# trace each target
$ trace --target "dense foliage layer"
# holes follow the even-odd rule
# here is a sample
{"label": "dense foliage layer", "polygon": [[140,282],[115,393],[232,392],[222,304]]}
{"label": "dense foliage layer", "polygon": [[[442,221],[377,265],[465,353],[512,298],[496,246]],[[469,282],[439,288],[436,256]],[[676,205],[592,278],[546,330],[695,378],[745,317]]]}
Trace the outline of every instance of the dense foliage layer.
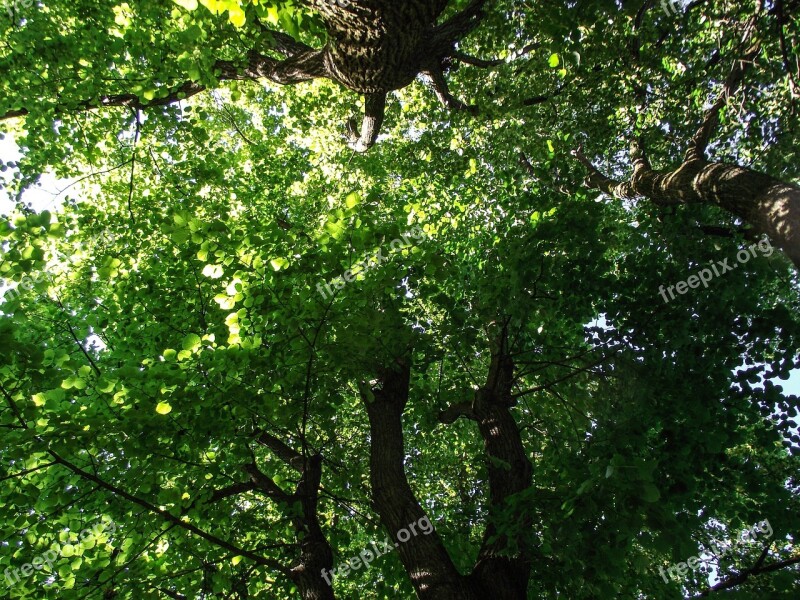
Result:
{"label": "dense foliage layer", "polygon": [[[800,333],[798,145],[800,61],[797,0],[634,1],[461,2],[167,0],[6,2],[0,18],[0,128],[22,148],[22,160],[2,162],[6,190],[19,201],[0,221],[0,274],[9,285],[0,306],[0,570],[13,598],[607,598],[791,598],[800,585],[797,399],[781,387],[799,363]],[[47,172],[73,183],[49,210],[25,205],[23,192]],[[344,65],[376,86],[345,85]],[[717,546],[756,526],[747,543]],[[342,126],[364,109],[363,129]]]}

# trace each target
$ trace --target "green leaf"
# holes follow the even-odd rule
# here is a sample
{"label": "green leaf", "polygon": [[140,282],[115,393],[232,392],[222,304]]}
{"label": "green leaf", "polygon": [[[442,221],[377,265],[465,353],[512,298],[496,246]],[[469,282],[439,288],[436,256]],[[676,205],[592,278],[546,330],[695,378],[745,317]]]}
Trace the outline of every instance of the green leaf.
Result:
{"label": "green leaf", "polygon": [[285,258],[279,257],[278,258],[274,258],[270,260],[270,264],[275,271],[279,271],[289,265],[289,261]]}
{"label": "green leaf", "polygon": [[645,501],[651,503],[657,502],[661,497],[660,491],[658,489],[654,484],[646,483],[643,487],[641,497]]}
{"label": "green leaf", "polygon": [[358,205],[361,201],[361,196],[356,192],[351,192],[346,198],[345,204],[348,209],[352,208]]}
{"label": "green leaf", "polygon": [[183,350],[192,352],[200,348],[202,341],[199,335],[193,334],[189,334],[184,338],[182,342],[182,346]]}

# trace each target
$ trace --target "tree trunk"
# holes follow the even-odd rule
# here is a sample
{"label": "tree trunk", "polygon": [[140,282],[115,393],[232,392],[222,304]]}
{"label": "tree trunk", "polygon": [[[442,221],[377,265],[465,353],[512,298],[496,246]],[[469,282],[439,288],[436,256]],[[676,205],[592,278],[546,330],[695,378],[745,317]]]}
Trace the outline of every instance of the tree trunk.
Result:
{"label": "tree trunk", "polygon": [[520,539],[508,539],[502,535],[492,541],[498,532],[493,520],[506,506],[512,496],[529,488],[532,482],[532,467],[522,442],[518,427],[510,411],[514,402],[512,394],[514,363],[509,353],[507,325],[503,325],[492,341],[492,354],[486,384],[476,392],[472,405],[452,409],[439,416],[444,424],[453,422],[458,416],[464,416],[476,421],[485,447],[489,480],[489,514],[478,558],[471,578],[484,593],[498,600],[525,600],[531,568],[530,557],[524,536],[531,525],[525,521],[519,529]]}
{"label": "tree trunk", "polygon": [[[508,408],[497,404],[494,399],[486,397],[475,402],[475,411],[489,464],[490,502],[489,517],[484,534],[482,545],[473,575],[487,592],[491,591],[492,597],[498,600],[526,600],[531,568],[530,558],[523,540],[507,540],[502,536],[493,543],[490,538],[496,535],[497,531],[491,520],[505,505],[509,497],[530,487],[532,478],[532,466],[528,459],[515,421]],[[521,549],[511,556],[500,554],[508,548],[509,542],[521,544]],[[522,529],[524,534],[527,524]]]}
{"label": "tree trunk", "polygon": [[298,589],[303,600],[334,600],[333,588],[323,575],[323,571],[329,574],[333,567],[333,555],[332,550],[319,524],[318,513],[319,492],[321,481],[323,460],[321,455],[306,457],[267,432],[259,432],[258,442],[271,449],[277,457],[300,474],[300,480],[293,494],[287,494],[270,478],[259,470],[255,464],[249,465],[247,470],[256,486],[268,495],[287,506],[290,511],[296,503],[300,503],[300,511],[292,514],[292,522],[296,533],[300,556],[289,571],[289,576]]}
{"label": "tree trunk", "polygon": [[426,1],[422,0],[344,0],[340,2],[317,0],[313,5],[323,17],[329,37],[326,49],[326,64],[331,78],[348,88],[364,95],[389,92],[410,85],[427,61],[442,59],[433,55],[431,45],[437,19],[447,4],[447,0]]}
{"label": "tree trunk", "polygon": [[398,539],[398,533],[427,516],[417,501],[408,483],[404,468],[405,453],[402,426],[402,416],[409,394],[410,368],[408,364],[399,364],[394,371],[388,369],[381,375],[381,388],[361,389],[370,424],[371,453],[370,472],[373,502],[383,524],[395,541],[395,547],[419,598],[425,600],[478,600],[483,598],[455,568],[436,531],[426,534],[416,534],[406,541]]}
{"label": "tree trunk", "polygon": [[376,142],[383,119],[386,97],[390,91],[400,89],[412,83],[418,75],[424,75],[442,104],[453,111],[470,108],[450,95],[442,69],[443,62],[448,58],[462,60],[470,58],[455,52],[455,44],[478,24],[484,0],[475,0],[463,11],[441,25],[437,25],[437,19],[448,4],[448,0],[344,0],[333,2],[326,0],[315,0],[311,3],[322,15],[329,38],[323,54],[326,76],[347,88],[365,96],[367,106],[360,133],[352,122],[348,123],[348,136],[351,147],[358,152],[365,152]]}
{"label": "tree trunk", "polygon": [[635,169],[630,181],[621,182],[613,180],[600,173],[579,150],[574,154],[590,172],[587,182],[590,186],[609,194],[623,198],[643,197],[661,206],[697,203],[713,204],[726,210],[753,228],[753,233],[766,235],[779,247],[794,264],[800,270],[800,188],[793,184],[783,182],[765,174],[735,165],[703,160],[694,148],[687,152],[687,158],[675,171],[659,172],[652,169],[648,160],[636,143],[630,147]]}
{"label": "tree trunk", "polygon": [[734,165],[719,163],[711,163],[698,159],[685,162],[675,171],[668,173],[659,173],[645,167],[635,172],[631,182],[633,192],[650,199],[657,204],[700,203],[714,204],[733,214],[752,227],[756,233],[766,235],[783,251],[796,267],[800,270],[800,188],[780,181],[762,173]]}
{"label": "tree trunk", "polygon": [[316,455],[308,459],[302,473],[302,477],[294,496],[302,505],[302,516],[296,516],[293,521],[298,535],[301,552],[300,560],[292,569],[292,577],[304,600],[334,600],[333,589],[322,576],[323,571],[330,571],[333,567],[333,555],[332,550],[320,526],[317,511],[322,471],[322,456]]}

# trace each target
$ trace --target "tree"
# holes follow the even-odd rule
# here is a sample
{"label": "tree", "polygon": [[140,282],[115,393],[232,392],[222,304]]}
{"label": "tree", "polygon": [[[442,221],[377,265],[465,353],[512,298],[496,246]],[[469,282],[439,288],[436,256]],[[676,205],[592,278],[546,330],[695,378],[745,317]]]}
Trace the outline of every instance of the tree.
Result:
{"label": "tree", "polygon": [[[792,597],[798,582],[798,397],[784,382],[800,365],[800,299],[797,270],[765,240],[740,232],[744,219],[713,203],[663,205],[591,194],[571,150],[581,145],[593,177],[621,178],[633,166],[624,146],[636,139],[655,164],[676,164],[706,114],[720,135],[706,149],[715,162],[741,165],[791,186],[797,180],[792,103],[796,31],[786,17],[792,4],[695,3],[678,16],[652,2],[616,3],[332,3],[144,2],[73,2],[16,9],[0,47],[3,129],[20,146],[22,158],[2,164],[5,189],[17,198],[0,223],[0,274],[14,289],[0,301],[0,503],[3,507],[0,565],[11,598],[554,598]],[[361,9],[351,33],[382,11],[401,11],[414,27],[388,29],[382,41],[397,48],[429,43],[448,24],[465,24],[437,59],[492,55],[503,61],[489,69],[451,69],[447,85],[482,112],[447,111],[411,79],[430,66],[413,60],[404,80],[388,84],[381,142],[363,154],[341,145],[337,126],[352,114],[352,88],[324,74],[289,87],[262,73],[297,73],[336,50],[336,28]],[[751,18],[762,50],[733,93],[722,94]],[[56,207],[29,206],[23,193],[48,172],[71,182]],[[709,262],[737,261],[732,269],[663,300],[659,289],[695,277]],[[377,58],[356,74],[365,79],[398,70]],[[360,134],[364,146],[377,135],[376,118]],[[733,100],[747,97],[745,108],[732,119]],[[750,541],[723,548],[747,528]]]}
{"label": "tree", "polygon": [[[440,102],[449,109],[469,108],[450,94],[443,70],[455,60],[485,67],[492,64],[456,51],[456,44],[478,25],[485,0],[472,0],[464,10],[437,26],[436,21],[447,5],[447,0],[394,2],[389,0],[311,0],[302,3],[317,10],[324,24],[328,41],[322,49],[316,49],[298,41],[283,32],[270,30],[256,17],[261,34],[270,41],[270,48],[284,57],[280,60],[263,54],[256,48],[249,49],[242,69],[236,61],[217,60],[213,64],[214,74],[219,81],[265,78],[280,84],[295,84],[325,77],[365,96],[365,115],[359,136],[353,121],[347,124],[351,147],[358,152],[365,152],[376,142],[384,116],[387,92],[407,87],[419,74],[428,79]],[[189,80],[182,83],[158,82],[155,89],[146,91],[141,95],[129,92],[113,93],[93,91],[92,97],[68,101],[68,107],[89,110],[107,107],[123,106],[140,109],[173,103],[204,91],[208,87],[201,82]],[[245,16],[238,2],[214,3],[215,11],[231,10],[231,22],[245,23]],[[25,106],[1,112],[0,120],[30,114]],[[194,66],[195,79],[201,79],[200,71]],[[261,15],[270,15],[262,5]],[[186,3],[196,9],[196,2]]]}
{"label": "tree", "polygon": [[[622,184],[603,176],[578,149],[574,154],[590,172],[589,183],[598,189],[623,198],[634,198],[641,195],[662,206],[696,202],[702,202],[718,205],[751,226],[756,234],[769,236],[800,269],[800,188],[752,170],[724,163],[708,163],[705,155],[720,113],[729,98],[735,94],[748,66],[761,55],[761,47],[757,42],[746,51],[742,58],[737,60],[724,84],[721,95],[704,116],[702,124],[690,142],[684,160],[677,170],[666,173],[659,173],[653,170],[643,148],[635,141],[631,147],[631,160],[635,168],[630,182]],[[755,27],[755,18],[748,25],[744,42],[749,43]]]}

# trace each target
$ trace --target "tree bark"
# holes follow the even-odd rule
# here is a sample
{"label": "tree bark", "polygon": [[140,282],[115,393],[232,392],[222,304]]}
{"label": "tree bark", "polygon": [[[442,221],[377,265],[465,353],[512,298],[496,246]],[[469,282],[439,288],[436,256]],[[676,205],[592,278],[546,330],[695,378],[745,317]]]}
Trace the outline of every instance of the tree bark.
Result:
{"label": "tree bark", "polygon": [[637,144],[633,144],[631,153],[634,164],[634,172],[629,182],[620,182],[612,180],[600,173],[582,153],[577,153],[578,158],[591,171],[587,181],[590,186],[612,195],[623,198],[645,197],[660,206],[697,203],[713,204],[733,214],[752,227],[755,233],[766,235],[779,247],[794,264],[800,270],[800,188],[762,173],[735,165],[706,161],[692,153],[676,170],[668,172],[655,172]]}
{"label": "tree bark", "polygon": [[[273,31],[259,24],[272,40],[270,49],[285,57],[281,60],[266,56],[255,49],[251,50],[242,68],[229,61],[217,61],[214,66],[220,80],[263,78],[283,85],[294,84],[318,78],[328,78],[349,89],[365,96],[367,107],[360,133],[355,133],[355,125],[348,126],[348,136],[351,147],[358,152],[365,152],[376,142],[383,119],[387,93],[410,85],[418,75],[424,74],[441,102],[448,108],[456,110],[470,108],[450,95],[443,72],[443,64],[449,60],[457,60],[477,66],[487,67],[497,63],[475,59],[455,50],[456,43],[479,25],[485,0],[474,0],[462,11],[438,26],[437,20],[448,4],[448,0],[305,0],[301,3],[313,8],[322,16],[329,39],[323,49],[314,49],[280,32]],[[159,98],[148,101],[137,95],[123,92],[99,94],[96,98],[74,101],[72,110],[92,110],[105,107],[122,106],[138,109],[166,105],[202,92],[206,89],[196,82],[188,81],[164,86]],[[22,107],[0,114],[0,120],[27,115],[29,109]]]}
{"label": "tree bark", "polygon": [[500,536],[493,520],[512,496],[529,488],[532,482],[532,467],[522,442],[518,427],[510,411],[513,401],[514,364],[509,352],[507,325],[503,325],[493,336],[489,371],[486,384],[477,391],[471,406],[452,407],[440,414],[440,420],[446,424],[451,423],[460,415],[476,421],[484,442],[489,480],[489,515],[477,561],[470,578],[484,593],[499,600],[525,600],[531,569],[531,561],[524,537],[531,524],[523,522],[518,540]]}
{"label": "tree bark", "polygon": [[427,61],[442,59],[430,54],[434,28],[437,19],[447,4],[447,0],[403,0],[344,0],[340,2],[317,0],[312,3],[323,18],[329,38],[325,48],[325,60],[330,78],[351,90],[365,95],[384,93],[410,85]]}
{"label": "tree bark", "polygon": [[356,134],[353,122],[348,123],[348,136],[351,148],[358,152],[365,152],[375,144],[382,123],[387,93],[410,85],[418,75],[424,75],[440,102],[451,111],[470,108],[450,94],[443,72],[443,63],[447,58],[469,62],[470,58],[455,51],[456,42],[465,36],[477,26],[485,0],[475,0],[463,11],[441,25],[435,25],[449,0],[344,0],[340,2],[314,0],[312,4],[323,17],[329,37],[324,52],[324,58],[327,77],[354,91],[364,95],[366,108],[360,134]]}
{"label": "tree bark", "polygon": [[332,550],[320,526],[317,511],[322,470],[322,456],[316,455],[308,459],[302,473],[302,477],[295,494],[295,499],[301,503],[303,513],[294,518],[295,529],[298,533],[298,541],[301,551],[298,563],[291,569],[292,577],[304,600],[334,600],[333,588],[322,577],[323,570],[330,571],[333,567],[333,555]]}
{"label": "tree bark", "polygon": [[258,442],[268,447],[279,459],[299,473],[301,477],[294,493],[290,495],[284,492],[267,476],[260,472],[255,464],[248,465],[246,469],[255,485],[271,497],[282,502],[292,511],[295,504],[300,503],[300,511],[292,514],[292,521],[296,534],[300,555],[289,571],[289,576],[298,589],[303,600],[334,600],[333,588],[322,575],[323,571],[330,572],[333,567],[333,552],[319,524],[318,511],[319,492],[321,481],[323,460],[321,455],[305,457],[277,438],[266,432],[260,432],[257,438]]}
{"label": "tree bark", "polygon": [[[518,427],[511,413],[514,363],[509,353],[507,325],[504,325],[495,340],[486,385],[476,392],[473,408],[488,460],[490,499],[489,516],[479,556],[473,574],[487,591],[491,590],[493,597],[499,600],[525,600],[531,568],[530,558],[524,539],[510,540],[502,536],[492,541],[498,532],[492,520],[512,496],[530,487],[532,480],[532,467],[522,442]],[[530,524],[523,524],[520,533],[524,536]],[[509,556],[507,552],[508,548],[519,548]]]}
{"label": "tree bark", "polygon": [[418,534],[404,542],[398,538],[398,533],[426,516],[408,484],[404,468],[405,451],[401,418],[409,397],[410,365],[403,360],[381,373],[379,385],[371,389],[362,384],[361,393],[370,423],[370,439],[371,443],[370,472],[373,502],[382,522],[396,543],[395,547],[419,598],[425,600],[478,600],[483,598],[456,569],[435,530],[428,535]]}
{"label": "tree bark", "polygon": [[614,181],[598,171],[579,148],[573,154],[589,170],[588,185],[611,195],[623,198],[645,197],[660,206],[697,203],[714,204],[734,215],[750,226],[756,234],[767,235],[786,255],[800,270],[800,188],[794,184],[783,182],[768,175],[732,164],[706,161],[705,155],[722,110],[741,85],[746,72],[761,53],[760,43],[751,41],[756,37],[756,21],[754,16],[743,27],[742,46],[747,48],[742,57],[735,60],[715,102],[706,112],[698,129],[690,141],[682,164],[674,171],[660,172],[653,170],[643,148],[636,142],[631,144],[631,157],[634,169],[631,179],[625,182]]}

